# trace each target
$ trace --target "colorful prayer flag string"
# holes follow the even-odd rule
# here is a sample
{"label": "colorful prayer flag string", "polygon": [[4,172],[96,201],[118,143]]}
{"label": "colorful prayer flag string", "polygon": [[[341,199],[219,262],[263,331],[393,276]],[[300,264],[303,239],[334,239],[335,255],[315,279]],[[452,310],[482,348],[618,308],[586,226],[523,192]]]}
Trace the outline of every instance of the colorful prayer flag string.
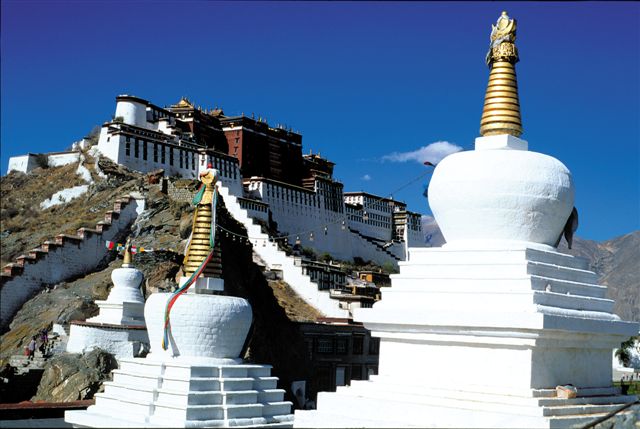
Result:
{"label": "colorful prayer flag string", "polygon": [[[212,183],[213,191],[211,206],[212,218],[209,236],[210,251],[208,255],[202,262],[196,271],[189,277],[185,283],[170,296],[165,307],[164,324],[164,333],[162,343],[163,350],[167,350],[169,342],[170,329],[170,313],[172,308],[179,296],[186,292],[202,273],[207,264],[213,256],[215,241],[216,220],[217,190],[214,182]],[[204,194],[205,185],[203,184],[191,203],[197,205],[201,201]]]}

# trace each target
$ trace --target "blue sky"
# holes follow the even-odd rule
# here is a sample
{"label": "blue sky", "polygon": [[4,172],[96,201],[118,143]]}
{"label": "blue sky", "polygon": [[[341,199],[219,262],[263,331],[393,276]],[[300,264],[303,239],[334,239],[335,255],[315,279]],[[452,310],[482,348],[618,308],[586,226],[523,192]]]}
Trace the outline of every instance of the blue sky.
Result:
{"label": "blue sky", "polygon": [[62,150],[113,115],[116,94],[131,93],[160,105],[174,104],[183,94],[204,107],[221,106],[227,114],[254,113],[274,124],[283,123],[303,133],[303,151],[313,150],[337,163],[335,174],[348,191],[364,190],[385,196],[402,187],[393,196],[408,203],[411,210],[429,214],[428,204],[422,194],[430,175],[404,186],[426,171],[420,161],[392,162],[389,153],[410,153],[439,140],[471,150],[478,131],[488,73],[484,61],[491,26],[504,8],[518,21],[518,44],[521,60],[517,66],[524,131],[530,149],[557,157],[572,171],[577,188],[576,205],[580,212],[579,236],[600,241],[640,229],[640,4],[631,2],[529,2],[515,3],[483,2],[281,2],[2,1],[1,68],[1,173],[6,174],[8,157],[24,153]]}

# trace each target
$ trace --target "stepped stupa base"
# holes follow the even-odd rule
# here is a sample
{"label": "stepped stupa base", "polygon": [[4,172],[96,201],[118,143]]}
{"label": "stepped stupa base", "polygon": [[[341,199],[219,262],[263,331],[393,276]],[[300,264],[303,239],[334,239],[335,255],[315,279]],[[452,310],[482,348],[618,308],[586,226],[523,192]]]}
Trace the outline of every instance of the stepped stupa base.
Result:
{"label": "stepped stupa base", "polygon": [[149,340],[147,330],[145,324],[115,324],[85,321],[73,321],[70,325],[70,331],[69,340],[67,344],[66,351],[70,353],[85,353],[95,348],[99,348],[113,354],[117,360],[136,357],[148,352],[149,348]]}
{"label": "stepped stupa base", "polygon": [[105,392],[96,394],[96,404],[83,411],[66,411],[64,420],[76,427],[181,427],[185,428],[214,427],[293,427],[293,416],[290,412],[292,403],[283,400],[284,390],[277,388],[277,377],[271,377],[271,366],[238,363],[233,359],[221,359],[215,364],[213,358],[196,364],[191,359],[154,360],[150,354],[149,358],[122,359],[119,369],[113,371],[113,381],[105,383]]}
{"label": "stepped stupa base", "polygon": [[[621,321],[613,312],[613,301],[605,297],[606,288],[597,284],[597,275],[589,270],[585,260],[553,251],[511,244],[504,249],[465,248],[461,245],[427,249],[411,248],[409,261],[400,263],[400,273],[392,276],[392,286],[383,292],[383,298],[370,309],[357,309],[354,317],[381,339],[379,373],[369,381],[353,381],[351,386],[341,387],[334,393],[319,392],[315,411],[296,411],[295,427],[523,427],[546,428],[584,425],[638,398],[622,395],[612,385],[611,350],[638,331],[638,324]],[[569,384],[577,387],[577,398],[565,399],[556,396],[556,387]]]}
{"label": "stepped stupa base", "polygon": [[[440,427],[494,428],[498,427],[521,428],[552,428],[581,427],[638,399],[634,396],[621,396],[618,388],[578,389],[578,397],[570,399],[556,398],[556,389],[532,389],[528,391],[506,390],[500,392],[488,386],[456,385],[441,388],[429,387],[420,383],[395,380],[373,375],[371,381],[352,381],[351,386],[339,387],[335,393],[320,392],[318,396],[318,410],[303,411],[297,410],[295,416],[295,427]],[[459,371],[476,371],[470,365]]]}

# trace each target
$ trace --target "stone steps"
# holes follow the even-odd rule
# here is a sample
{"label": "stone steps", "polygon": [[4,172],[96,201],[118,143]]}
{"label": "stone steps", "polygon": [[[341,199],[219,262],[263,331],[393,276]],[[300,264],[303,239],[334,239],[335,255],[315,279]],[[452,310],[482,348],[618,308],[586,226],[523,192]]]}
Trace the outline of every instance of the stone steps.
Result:
{"label": "stone steps", "polygon": [[[25,254],[18,256],[15,261],[4,266],[0,277],[1,313],[0,327],[5,327],[25,300],[45,285],[55,284],[81,274],[85,274],[95,266],[108,251],[101,241],[110,239],[115,236],[137,216],[137,206],[133,207],[133,212],[126,207],[131,203],[139,200],[127,194],[113,203],[113,210],[106,212],[104,220],[96,224],[96,229],[82,228],[78,229],[76,235],[58,234],[53,241],[49,240],[42,243],[39,248],[32,249]],[[95,254],[95,260],[86,261],[81,264],[68,263],[67,259],[76,261],[78,252],[84,246],[88,246],[86,254]],[[122,213],[127,215],[119,220]],[[67,269],[59,269],[62,265]]]}

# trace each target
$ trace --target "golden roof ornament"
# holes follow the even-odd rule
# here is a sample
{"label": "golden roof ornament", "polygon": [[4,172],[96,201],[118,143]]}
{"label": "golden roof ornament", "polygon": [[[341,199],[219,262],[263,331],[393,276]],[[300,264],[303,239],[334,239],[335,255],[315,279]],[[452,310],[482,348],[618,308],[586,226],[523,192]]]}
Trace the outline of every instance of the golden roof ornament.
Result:
{"label": "golden roof ornament", "polygon": [[123,261],[122,266],[124,268],[128,268],[132,266],[132,260],[131,247],[132,247],[130,238],[127,238],[127,240],[125,246]]}
{"label": "golden roof ornament", "polygon": [[[215,186],[219,175],[218,171],[209,167],[199,174],[199,179],[203,183],[204,189],[199,201],[195,202],[196,206],[193,218],[192,228],[192,232],[186,249],[183,269],[185,276],[189,277],[196,271],[208,256],[211,250],[211,243],[212,237],[215,237],[216,217],[214,212],[216,205],[214,202],[216,190]],[[206,265],[202,273],[204,277],[222,278],[222,270],[220,244],[218,239],[213,239],[214,243],[214,253],[212,258]]]}
{"label": "golden roof ornament", "polygon": [[486,62],[490,69],[489,81],[486,92],[480,130],[482,136],[509,134],[518,137],[522,134],[522,128],[515,65],[519,60],[517,48],[515,44],[517,23],[515,19],[511,19],[504,10],[492,29],[490,40],[490,47],[486,57]]}

